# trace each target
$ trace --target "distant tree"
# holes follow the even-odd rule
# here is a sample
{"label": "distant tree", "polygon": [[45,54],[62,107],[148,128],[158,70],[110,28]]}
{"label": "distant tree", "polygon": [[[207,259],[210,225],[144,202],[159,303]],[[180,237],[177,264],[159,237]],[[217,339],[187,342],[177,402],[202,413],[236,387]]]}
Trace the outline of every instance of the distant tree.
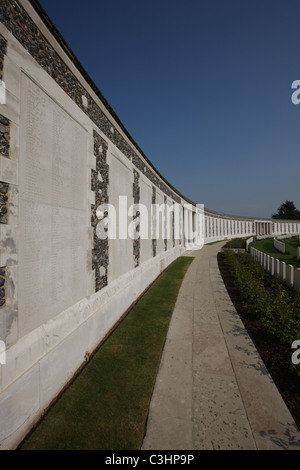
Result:
{"label": "distant tree", "polygon": [[285,201],[278,209],[277,213],[272,215],[273,220],[274,219],[281,219],[296,220],[300,220],[300,211],[296,209],[295,205],[293,201]]}

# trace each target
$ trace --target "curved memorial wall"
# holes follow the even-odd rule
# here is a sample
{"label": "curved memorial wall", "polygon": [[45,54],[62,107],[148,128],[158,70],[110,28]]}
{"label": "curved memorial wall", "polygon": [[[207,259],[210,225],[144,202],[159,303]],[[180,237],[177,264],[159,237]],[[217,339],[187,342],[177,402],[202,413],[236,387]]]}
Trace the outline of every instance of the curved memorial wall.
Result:
{"label": "curved memorial wall", "polygon": [[200,248],[204,243],[229,238],[291,232],[299,233],[299,224],[273,221],[231,216],[210,211],[184,197],[156,170],[129,134],[40,6],[35,0],[1,0],[0,48],[0,300],[0,449],[14,449],[83,363],[87,351],[92,351],[162,270],[187,249]]}

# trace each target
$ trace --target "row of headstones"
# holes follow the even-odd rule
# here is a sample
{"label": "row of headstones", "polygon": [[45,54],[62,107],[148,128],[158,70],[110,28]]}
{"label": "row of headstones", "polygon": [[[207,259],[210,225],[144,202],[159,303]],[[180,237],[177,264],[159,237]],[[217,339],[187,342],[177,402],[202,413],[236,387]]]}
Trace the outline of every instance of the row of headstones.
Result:
{"label": "row of headstones", "polygon": [[300,290],[300,268],[295,268],[295,267],[277,259],[258,250],[253,247],[250,247],[250,253],[258,263],[260,263],[263,268],[272,275],[278,277],[282,282],[287,284],[288,286],[293,287],[298,290]]}
{"label": "row of headstones", "polygon": [[[278,239],[274,238],[273,240],[273,244],[274,246],[279,252],[284,253],[285,253],[285,244],[284,242],[280,242]],[[300,260],[300,247],[298,247],[297,250],[297,260]],[[299,237],[299,246],[300,244],[300,235]]]}
{"label": "row of headstones", "polygon": [[284,254],[285,252],[285,243],[280,241],[275,238],[273,240],[273,245],[276,249],[277,250],[282,253]]}
{"label": "row of headstones", "polygon": [[[283,242],[281,242],[275,238],[274,237],[273,244],[276,249],[277,250],[281,252],[281,253],[285,253],[285,243]],[[297,261],[299,261],[300,259],[300,245],[297,249]],[[299,246],[300,244],[300,236],[299,238]]]}

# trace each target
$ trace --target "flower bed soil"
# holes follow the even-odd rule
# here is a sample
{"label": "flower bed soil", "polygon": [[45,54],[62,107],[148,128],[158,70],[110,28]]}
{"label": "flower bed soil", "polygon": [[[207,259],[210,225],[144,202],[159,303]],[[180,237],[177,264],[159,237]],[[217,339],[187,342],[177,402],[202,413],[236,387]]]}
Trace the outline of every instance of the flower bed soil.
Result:
{"label": "flower bed soil", "polygon": [[243,300],[240,292],[234,281],[233,277],[230,272],[230,268],[225,263],[221,252],[218,256],[219,269],[225,285],[236,310],[244,324],[247,331],[271,376],[288,408],[300,430],[300,377],[290,370],[292,364],[291,358],[293,351],[291,347],[280,342],[274,337],[260,321],[250,316],[243,304]]}

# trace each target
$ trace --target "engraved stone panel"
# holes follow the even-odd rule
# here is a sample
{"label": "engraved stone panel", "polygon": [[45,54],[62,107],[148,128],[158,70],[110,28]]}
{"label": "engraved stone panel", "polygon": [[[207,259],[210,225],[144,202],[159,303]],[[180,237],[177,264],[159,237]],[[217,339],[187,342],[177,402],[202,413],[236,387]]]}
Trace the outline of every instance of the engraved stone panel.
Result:
{"label": "engraved stone panel", "polygon": [[19,168],[20,193],[19,248],[19,325],[21,335],[30,331],[74,304],[85,296],[86,250],[86,179],[87,133],[70,115],[24,74],[22,80],[21,125],[21,148]]}

